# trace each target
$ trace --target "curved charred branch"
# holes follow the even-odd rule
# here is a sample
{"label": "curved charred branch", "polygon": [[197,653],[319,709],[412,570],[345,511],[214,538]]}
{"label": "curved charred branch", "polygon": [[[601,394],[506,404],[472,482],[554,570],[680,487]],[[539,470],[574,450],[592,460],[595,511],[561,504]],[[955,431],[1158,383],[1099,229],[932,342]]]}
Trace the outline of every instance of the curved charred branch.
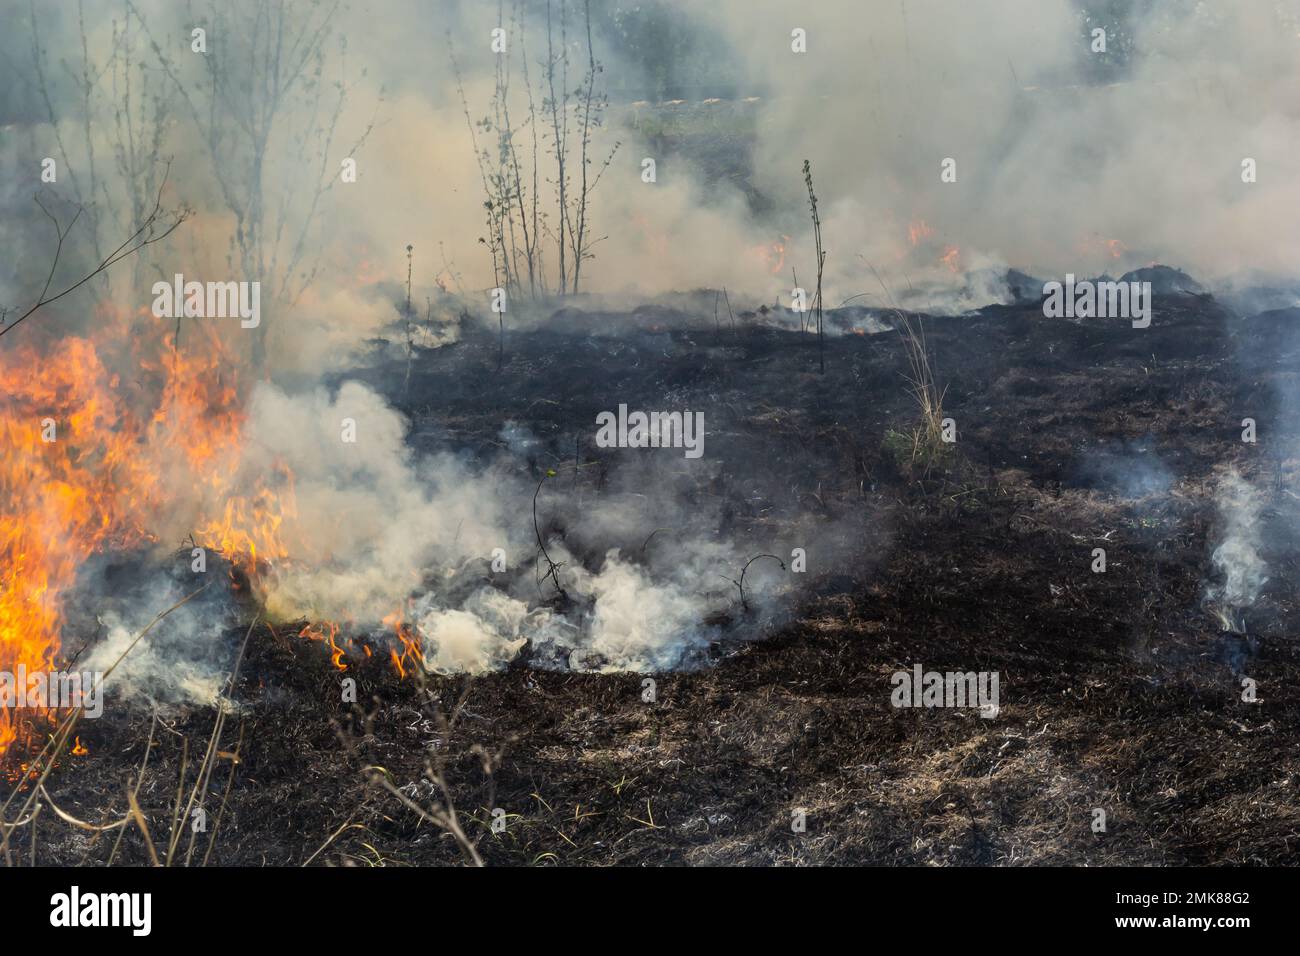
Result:
{"label": "curved charred branch", "polygon": [[[446,755],[473,686],[472,680],[464,688],[449,715],[438,704],[433,694],[428,695],[428,703],[422,706],[423,713],[432,715],[443,745],[431,749],[424,766],[423,779],[436,788],[441,798],[431,795],[427,803],[418,802],[406,793],[406,788],[397,788],[387,768],[375,764],[361,768],[368,784],[385,790],[405,807],[451,836],[469,865],[483,866],[484,862],[477,848],[479,839],[470,837],[463,828],[448,774],[450,765]],[[494,805],[496,788],[494,772],[501,755],[499,751],[491,752],[476,744],[468,748],[468,754],[480,757],[483,775],[488,779],[488,806]],[[341,831],[337,831],[313,856],[321,852]]]}
{"label": "curved charred branch", "polygon": [[551,477],[556,474],[554,470],[548,469],[539,482],[533,498],[533,517],[535,533],[541,555],[547,563],[548,570],[541,580],[551,578],[561,598],[568,600],[568,596],[559,579],[558,575],[559,565],[552,561],[545,547],[540,531],[537,515],[537,499],[541,489],[547,477]]}
{"label": "curved charred branch", "polygon": [[644,557],[648,545],[655,536],[661,532],[671,532],[676,529],[665,527],[660,527],[653,530],[645,539],[640,549],[640,555]]}
{"label": "curved charred branch", "polygon": [[787,568],[781,558],[773,554],[767,553],[763,553],[753,557],[747,561],[742,570],[739,580],[731,579],[733,584],[737,586],[739,592],[743,611],[748,611],[749,607],[746,600],[743,585],[745,575],[750,565],[762,558],[769,558],[777,561],[783,571]]}

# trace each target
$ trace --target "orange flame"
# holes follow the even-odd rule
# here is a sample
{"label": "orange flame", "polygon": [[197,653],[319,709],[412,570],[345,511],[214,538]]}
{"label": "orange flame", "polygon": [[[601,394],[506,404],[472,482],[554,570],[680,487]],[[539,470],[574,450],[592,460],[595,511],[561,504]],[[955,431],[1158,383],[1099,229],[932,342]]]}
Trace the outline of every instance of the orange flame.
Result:
{"label": "orange flame", "polygon": [[789,236],[783,235],[778,240],[753,246],[748,249],[748,255],[760,262],[770,275],[778,275],[784,271],[786,259],[786,249],[789,242]]}
{"label": "orange flame", "polygon": [[348,665],[342,661],[346,651],[337,642],[339,631],[339,626],[333,622],[324,622],[316,625],[309,624],[300,630],[299,636],[308,638],[310,640],[328,643],[331,653],[331,661],[334,667],[340,671],[348,671]]}
{"label": "orange flame", "polygon": [[1089,236],[1082,237],[1078,242],[1076,247],[1078,252],[1084,255],[1102,255],[1114,260],[1122,258],[1128,251],[1127,247],[1122,240],[1115,238],[1106,238],[1094,233]]}
{"label": "orange flame", "polygon": [[933,229],[928,225],[924,219],[916,219],[908,226],[908,236],[910,245],[915,247],[933,235]]}
{"label": "orange flame", "polygon": [[[180,527],[192,528],[195,543],[254,561],[284,557],[287,551],[279,536],[281,521],[293,508],[291,474],[273,476],[281,487],[260,489],[250,498],[240,497],[232,486],[240,458],[244,415],[238,400],[238,369],[210,325],[195,323],[188,348],[172,351],[171,330],[159,321],[120,314],[97,314],[95,337],[66,337],[40,352],[29,344],[0,353],[0,440],[6,451],[0,462],[0,670],[14,673],[21,664],[29,673],[58,669],[63,622],[62,602],[74,587],[81,564],[96,551],[160,542],[160,533],[183,535]],[[15,710],[0,709],[0,756],[19,736]],[[133,369],[126,379],[111,369],[116,367]]]}
{"label": "orange flame", "polygon": [[400,608],[383,619],[383,624],[391,628],[402,646],[400,655],[395,648],[390,651],[390,659],[402,680],[406,677],[408,665],[420,665],[424,659],[419,637],[415,629],[404,621],[404,610]]}

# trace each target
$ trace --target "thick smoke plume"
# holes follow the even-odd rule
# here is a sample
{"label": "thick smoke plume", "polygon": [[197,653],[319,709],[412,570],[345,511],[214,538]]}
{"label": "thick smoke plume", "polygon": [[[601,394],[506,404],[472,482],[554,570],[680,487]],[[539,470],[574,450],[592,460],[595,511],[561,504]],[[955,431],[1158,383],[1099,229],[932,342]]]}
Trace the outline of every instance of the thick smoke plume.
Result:
{"label": "thick smoke plume", "polygon": [[[553,479],[558,489],[541,500],[546,523],[559,519],[569,530],[564,539],[547,535],[546,548],[574,605],[567,609],[549,607],[551,584],[537,584],[538,553],[530,511],[537,484],[525,479],[525,464],[508,449],[495,461],[473,464],[449,451],[418,457],[406,445],[404,419],[366,386],[347,381],[333,397],[323,391],[292,397],[269,385],[256,391],[244,438],[249,479],[284,465],[295,475],[295,514],[287,517],[281,531],[291,559],[263,583],[266,610],[276,618],[345,621],[373,630],[397,610],[412,619],[426,643],[426,663],[435,670],[482,670],[507,664],[528,640],[540,664],[638,670],[672,668],[689,662],[717,631],[704,623],[709,616],[729,609],[736,597],[727,587],[701,584],[734,572],[744,560],[733,544],[708,537],[718,517],[674,497],[684,483],[665,469],[648,483],[643,469],[626,480],[644,492],[638,508],[616,491],[625,479],[617,470],[611,483],[616,492],[579,504],[569,476]],[[749,579],[750,593],[762,607],[784,589],[757,568]],[[638,550],[646,538],[665,523],[682,530],[653,550]],[[516,450],[525,451],[539,444],[516,424],[509,429]],[[339,428],[344,419],[356,421],[357,441],[341,442]],[[504,567],[494,572],[490,560],[496,551]],[[635,562],[622,555],[638,549]]]}
{"label": "thick smoke plume", "polygon": [[[1300,242],[1275,211],[1298,205],[1300,184],[1280,171],[1297,151],[1297,4],[1274,2],[1215,8],[1187,0],[1091,5],[1063,0],[836,2],[802,5],[770,0],[700,4],[593,4],[600,90],[610,92],[609,108],[590,152],[600,159],[621,142],[591,199],[592,234],[600,237],[583,286],[591,292],[645,295],[724,286],[751,302],[788,301],[792,266],[807,284],[815,270],[799,164],[808,157],[816,173],[828,256],[826,301],[959,309],[1007,298],[1006,268],[1047,276],[1126,271],[1159,258],[1212,282],[1245,275],[1287,275],[1300,254]],[[489,48],[498,21],[510,32],[511,100],[519,141],[528,137],[522,58],[541,58],[545,45],[543,6],[441,2],[357,4],[338,12],[320,52],[322,76],[347,90],[339,105],[305,81],[280,107],[258,189],[284,227],[264,262],[296,269],[268,316],[279,375],[346,363],[349,347],[390,322],[392,298],[364,292],[381,280],[404,281],[404,245],[416,247],[416,305],[439,286],[467,297],[471,312],[484,311],[494,272],[484,245],[483,186],[459,89],[475,125],[486,116],[500,57]],[[148,177],[129,183],[107,160],[119,146],[107,101],[81,144],[80,92],[57,67],[58,53],[82,48],[77,19],[38,7],[35,22],[48,62],[42,75],[33,71],[29,12],[14,10],[3,52],[21,68],[4,105],[20,133],[5,146],[9,211],[30,203],[17,152],[58,156],[56,130],[81,176],[93,151],[106,195],[146,194],[164,157],[172,156],[171,191],[201,211],[184,246],[167,251],[163,270],[224,275],[240,209],[222,197],[254,192],[221,158],[244,159],[237,145],[236,115],[211,127],[196,125],[188,105],[219,56],[243,54],[250,43],[241,5],[183,15],[171,4],[135,3],[127,20],[134,58],[157,85],[137,92],[166,122],[153,153],[132,160]],[[727,147],[748,156],[752,182],[748,194],[657,139],[632,97],[684,99],[684,107],[741,129]],[[153,43],[188,35],[190,20],[208,24],[214,46],[206,61],[179,42],[164,51],[179,83],[167,86]],[[91,4],[84,25],[92,62],[106,62],[123,24]],[[573,84],[583,69],[577,4],[568,4]],[[650,69],[689,75],[702,59],[710,65],[688,89],[657,82]],[[546,138],[542,136],[538,194],[553,206]],[[130,217],[124,209],[96,220],[101,245]],[[338,183],[340,159],[352,154],[358,162],[357,183]],[[657,183],[640,179],[646,157],[661,165]],[[807,31],[807,54],[790,51],[795,28]],[[943,160],[955,160],[956,182],[939,180]],[[1107,51],[1092,52],[1094,29],[1107,31]],[[1257,182],[1242,183],[1242,161],[1257,164]],[[329,119],[330,138],[303,136]],[[479,127],[480,149],[495,142]],[[735,116],[726,106],[747,99]]]}
{"label": "thick smoke plume", "polygon": [[[583,505],[546,491],[551,518],[567,532],[545,541],[572,603],[560,607],[536,581],[526,436],[509,431],[499,460],[473,460],[450,446],[418,457],[406,445],[407,422],[381,396],[356,382],[326,389],[323,374],[351,367],[401,321],[407,263],[413,262],[413,308],[446,331],[421,328],[423,346],[453,340],[462,314],[484,316],[496,276],[485,247],[483,178],[474,149],[502,62],[490,47],[493,26],[508,26],[510,62],[520,66],[545,47],[541,4],[357,3],[339,11],[258,138],[258,91],[249,81],[261,34],[247,2],[186,10],[158,1],[88,8],[84,20],[56,7],[7,5],[1,51],[13,68],[1,100],[4,238],[13,248],[43,222],[30,203],[41,157],[57,158],[62,174],[50,191],[91,211],[65,263],[92,262],[121,238],[156,188],[197,210],[183,236],[87,291],[130,315],[147,308],[156,275],[264,282],[264,326],[251,335],[231,322],[216,333],[236,359],[258,369],[239,398],[247,413],[235,482],[249,488],[279,468],[293,472],[294,510],[279,529],[290,557],[262,585],[268,614],[334,620],[374,629],[396,611],[420,630],[430,667],[447,670],[501,667],[529,640],[540,660],[556,665],[645,669],[684,665],[715,636],[711,616],[736,604],[727,579],[753,550],[713,535],[720,522],[663,481],[642,513],[617,497]],[[583,288],[612,302],[724,285],[740,303],[787,302],[795,270],[806,286],[815,272],[800,164],[807,157],[816,173],[827,256],[826,301],[958,310],[1008,298],[1007,269],[1049,276],[1123,271],[1161,258],[1212,282],[1239,273],[1286,274],[1300,255],[1300,238],[1280,210],[1296,208],[1300,182],[1283,172],[1299,150],[1297,5],[1278,2],[1215,8],[1181,0],[1092,8],[1067,0],[782,3],[776,0],[594,4],[599,81],[610,100],[591,155],[614,156],[591,200],[592,251]],[[673,98],[705,113],[731,103],[750,183],[742,189],[658,136],[639,101]],[[1225,510],[1229,537],[1213,556],[1225,576],[1217,598],[1238,607],[1256,596],[1264,574],[1249,540],[1257,516],[1248,503]],[[713,63],[692,90],[664,87],[646,65],[673,58],[673,43],[649,50],[645,23],[656,16],[682,53]],[[41,337],[95,330],[97,309],[71,298],[42,316]],[[0,273],[2,302],[32,300],[40,269]],[[577,4],[568,5],[573,84],[583,73]],[[530,113],[522,75],[514,72],[509,100],[517,123]],[[752,601],[777,591],[774,570],[754,568]],[[648,548],[640,544],[663,524],[696,529]],[[191,52],[187,39],[196,23],[210,31],[208,53]],[[495,548],[507,553],[510,571],[497,578],[483,566]],[[193,348],[194,335],[145,325],[149,334]],[[208,105],[202,93],[223,69],[225,98]],[[183,531],[183,522],[163,508],[158,535]],[[511,326],[548,309],[516,302]],[[341,419],[357,420],[357,442],[339,441]],[[81,66],[102,77],[90,90],[77,80]],[[357,160],[357,181],[340,179],[344,159]],[[806,31],[807,53],[791,51],[794,29]],[[1093,52],[1094,28],[1107,31],[1108,51]],[[646,158],[658,161],[656,182],[641,178]],[[1244,159],[1258,166],[1258,181],[1242,182]],[[534,188],[554,202],[544,169]],[[939,178],[951,159],[956,181]]]}

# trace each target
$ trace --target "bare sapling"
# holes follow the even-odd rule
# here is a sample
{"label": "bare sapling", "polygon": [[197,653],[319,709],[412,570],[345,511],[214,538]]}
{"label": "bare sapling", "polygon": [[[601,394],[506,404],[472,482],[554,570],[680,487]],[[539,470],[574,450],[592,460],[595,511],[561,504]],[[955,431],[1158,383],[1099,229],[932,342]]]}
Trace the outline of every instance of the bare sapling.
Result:
{"label": "bare sapling", "polygon": [[595,58],[591,26],[590,0],[584,0],[584,15],[588,60],[581,126],[580,153],[580,180],[576,214],[576,233],[570,241],[574,256],[572,290],[574,294],[579,293],[582,263],[591,257],[589,250],[594,243],[589,234],[589,198],[600,179],[611,164],[621,143],[615,142],[600,168],[593,177],[588,176],[591,163],[589,155],[594,130],[601,126],[607,99],[602,96],[596,99],[595,86],[597,74],[603,72],[603,67]]}
{"label": "bare sapling", "polygon": [[535,533],[539,548],[540,556],[547,562],[548,570],[541,580],[551,579],[560,597],[567,601],[568,595],[560,581],[558,573],[562,564],[558,564],[552,560],[545,546],[537,516],[537,498],[547,477],[553,477],[557,474],[553,469],[548,469],[539,482],[533,497],[533,518]]}
{"label": "bare sapling", "polygon": [[[586,70],[576,87],[570,85],[570,0],[547,0],[545,7],[546,48],[539,76],[530,66],[522,0],[513,0],[508,16],[516,42],[496,56],[494,91],[485,116],[475,120],[466,94],[463,74],[448,35],[449,55],[483,190],[486,232],[479,240],[492,257],[494,283],[514,295],[525,291],[529,297],[577,294],[582,288],[586,263],[593,258],[592,248],[605,237],[592,234],[592,195],[621,145],[616,141],[602,160],[592,154],[609,102],[598,81],[605,69],[596,56],[589,0],[583,0],[581,26],[586,45]],[[544,205],[539,187],[544,179],[555,187],[554,206]],[[498,0],[498,27],[507,23],[506,0]],[[521,76],[524,92],[512,91],[512,76]],[[526,118],[516,123],[521,103],[526,105]]]}
{"label": "bare sapling", "polygon": [[[567,24],[565,0],[559,0],[560,38],[560,56],[555,55],[552,7],[552,0],[547,0],[546,13],[548,51],[546,77],[549,96],[547,100],[552,118],[553,147],[556,165],[556,184],[558,196],[559,222],[555,231],[558,244],[559,292],[562,296],[567,290],[566,250],[567,182],[566,155],[567,147],[569,94],[567,84]],[[561,68],[561,96],[557,96],[555,84],[557,62]]]}
{"label": "bare sapling", "polygon": [[806,158],[803,165],[804,178],[808,193],[814,232],[817,270],[816,285],[813,306],[818,340],[820,373],[825,371],[822,290],[823,273],[826,254],[823,249],[817,199],[814,189],[810,163]]}
{"label": "bare sapling", "polygon": [[409,401],[410,382],[413,360],[414,341],[413,336],[411,298],[412,260],[413,246],[409,244],[406,248],[408,263],[405,308],[404,312],[405,318],[407,345],[407,358],[403,389],[404,401]]}

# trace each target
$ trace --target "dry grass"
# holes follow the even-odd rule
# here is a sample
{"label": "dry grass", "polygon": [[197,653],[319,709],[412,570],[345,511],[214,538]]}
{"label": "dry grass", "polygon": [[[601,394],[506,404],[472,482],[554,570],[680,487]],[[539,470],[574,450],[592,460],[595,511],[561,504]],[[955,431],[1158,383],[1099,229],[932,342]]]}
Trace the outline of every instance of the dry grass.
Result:
{"label": "dry grass", "polygon": [[898,306],[889,288],[873,265],[866,263],[883,290],[904,347],[909,369],[903,376],[920,416],[918,423],[905,432],[891,432],[903,440],[893,442],[891,449],[909,475],[925,479],[936,468],[951,458],[950,443],[944,440],[944,414],[943,403],[946,390],[938,385],[922,318],[910,316]]}
{"label": "dry grass", "polygon": [[919,319],[913,320],[904,313],[896,311],[900,331],[908,361],[910,371],[904,375],[920,416],[919,423],[911,429],[910,472],[927,477],[933,469],[950,457],[950,443],[945,441],[943,400],[945,391],[937,385],[923,326]]}
{"label": "dry grass", "polygon": [[[231,703],[229,693],[217,705],[213,728],[193,782],[186,793],[188,739],[184,748],[173,807],[169,816],[165,854],[161,855],[138,799],[144,781],[158,725],[157,713],[155,709],[134,785],[126,788],[127,813],[99,824],[79,818],[56,804],[48,789],[52,775],[73,747],[74,733],[86,710],[82,704],[64,714],[42,750],[25,766],[11,793],[0,806],[0,855],[9,867],[23,864],[13,847],[16,833],[29,828],[29,865],[38,865],[38,837],[36,825],[45,806],[63,823],[90,835],[88,854],[105,834],[117,832],[108,860],[110,866],[118,856],[126,830],[134,824],[143,839],[152,866],[193,865],[199,834],[207,832],[205,803],[215,768],[221,760],[228,760],[232,766],[201,862],[205,866],[214,848],[229,801],[235,772],[244,739],[242,726],[234,751],[223,751],[220,744]],[[205,590],[207,584],[156,616],[130,643],[100,679],[105,681],[156,624]],[[255,617],[247,632],[229,681],[228,689],[237,682],[239,663],[258,619]],[[188,824],[201,814],[204,820],[203,826],[189,826],[189,838],[182,853],[181,846]],[[17,806],[15,818],[8,819],[9,808]]]}

